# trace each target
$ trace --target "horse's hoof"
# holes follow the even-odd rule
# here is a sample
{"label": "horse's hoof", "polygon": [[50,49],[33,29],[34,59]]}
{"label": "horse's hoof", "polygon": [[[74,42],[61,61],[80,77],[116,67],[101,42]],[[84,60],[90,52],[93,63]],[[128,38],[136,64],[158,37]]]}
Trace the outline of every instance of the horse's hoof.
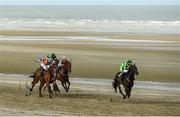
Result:
{"label": "horse's hoof", "polygon": [[126,99],[126,96],[124,96],[123,99]]}
{"label": "horse's hoof", "polygon": [[32,88],[29,90],[32,91]]}

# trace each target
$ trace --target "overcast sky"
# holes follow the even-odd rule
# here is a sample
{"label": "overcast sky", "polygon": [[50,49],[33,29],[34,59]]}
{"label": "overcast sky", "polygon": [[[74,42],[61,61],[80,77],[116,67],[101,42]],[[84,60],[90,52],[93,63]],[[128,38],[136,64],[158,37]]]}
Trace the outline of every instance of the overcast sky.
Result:
{"label": "overcast sky", "polygon": [[0,0],[0,4],[3,5],[180,5],[180,0]]}

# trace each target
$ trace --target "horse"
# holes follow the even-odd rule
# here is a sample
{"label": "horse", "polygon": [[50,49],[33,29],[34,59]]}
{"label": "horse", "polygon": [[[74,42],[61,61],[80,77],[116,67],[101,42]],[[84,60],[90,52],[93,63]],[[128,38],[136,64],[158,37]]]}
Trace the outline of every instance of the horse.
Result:
{"label": "horse", "polygon": [[63,64],[57,69],[56,74],[56,80],[62,81],[61,82],[61,83],[67,94],[68,92],[70,87],[69,74],[67,73],[71,73],[71,70],[72,64],[71,60],[67,60],[63,63],[65,64]]}
{"label": "horse", "polygon": [[39,97],[42,97],[41,91],[44,85],[47,85],[44,87],[48,87],[49,97],[50,98],[52,98],[53,92],[51,88],[50,83],[54,83],[52,84],[55,85],[55,80],[53,80],[54,74],[55,69],[54,68],[52,64],[45,72],[44,75],[44,77],[40,79],[39,93]]}
{"label": "horse", "polygon": [[[46,72],[44,71],[42,75],[42,70],[40,69],[42,69],[40,66],[39,68],[35,70],[34,74],[28,77],[32,77],[33,79],[33,81],[31,83],[32,85],[30,89],[29,90],[29,94],[27,91],[26,94],[27,96],[30,95],[33,90],[34,86],[40,81],[42,82],[44,78],[44,76]],[[52,69],[56,69],[58,65],[59,61],[58,59],[55,59],[53,63],[51,64],[50,68]],[[55,91],[55,94],[57,94],[56,91],[59,91],[57,87],[57,86],[56,82],[53,82],[53,86]],[[46,84],[45,88],[47,86]]]}
{"label": "horse", "polygon": [[[119,75],[121,72],[116,73],[115,77],[114,77],[112,85],[113,85],[113,89],[114,87],[116,94],[117,92],[117,86],[119,89],[119,93],[121,93],[123,97],[124,100],[126,97],[130,98],[132,88],[134,84],[134,80],[135,80],[134,76],[139,74],[138,70],[135,64],[131,65],[130,65],[128,69],[128,72],[126,73],[122,76],[124,79],[123,81],[122,78],[119,77]],[[123,94],[122,89],[121,91],[121,86],[119,85],[123,85],[126,93],[127,94]]]}

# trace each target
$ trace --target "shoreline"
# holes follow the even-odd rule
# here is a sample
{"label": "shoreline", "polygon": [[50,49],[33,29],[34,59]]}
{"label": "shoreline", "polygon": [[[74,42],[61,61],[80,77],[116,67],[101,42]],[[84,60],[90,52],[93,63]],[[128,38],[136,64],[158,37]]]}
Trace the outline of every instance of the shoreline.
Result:
{"label": "shoreline", "polygon": [[61,36],[59,37],[67,37],[71,36],[76,37],[103,37],[115,39],[121,39],[138,40],[154,40],[171,41],[180,41],[180,34],[155,34],[149,33],[151,34],[141,33],[133,33],[109,32],[97,32],[79,31],[39,31],[25,30],[27,31],[19,30],[1,30],[0,33],[1,36],[35,36],[39,37],[41,36],[46,37],[50,36],[55,37]]}

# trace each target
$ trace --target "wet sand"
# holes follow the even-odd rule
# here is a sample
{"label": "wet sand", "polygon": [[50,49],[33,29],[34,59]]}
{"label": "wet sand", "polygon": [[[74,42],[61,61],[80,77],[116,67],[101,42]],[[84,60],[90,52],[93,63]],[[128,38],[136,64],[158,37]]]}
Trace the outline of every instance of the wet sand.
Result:
{"label": "wet sand", "polygon": [[55,36],[53,37],[60,36],[69,36],[78,37],[76,36],[85,37],[106,37],[114,39],[120,39],[143,40],[156,40],[173,41],[180,41],[180,35],[176,34],[153,34],[135,33],[126,33],[108,32],[89,32],[85,31],[80,32],[78,31],[74,32],[70,31],[41,31],[23,30],[0,30],[0,35],[5,36],[48,36]]}
{"label": "wet sand", "polygon": [[149,81],[172,82],[180,82],[180,71],[180,58],[180,43],[177,37],[176,39],[174,34],[169,40],[169,36],[163,35],[161,40],[153,40],[153,37],[157,36],[147,35],[145,36],[152,40],[149,40],[145,38],[141,39],[138,39],[139,35],[134,37],[133,39],[125,38],[121,38],[117,39],[106,36],[101,35],[97,36],[87,36],[88,34],[85,36],[46,36],[1,36],[0,39],[1,56],[0,61],[1,65],[0,69],[1,73],[11,73],[26,74],[30,74],[40,65],[35,61],[39,58],[41,58],[50,52],[55,52],[59,58],[65,55],[70,57],[73,59],[72,74],[73,77],[80,77],[101,78],[112,79],[116,73],[119,69],[119,64],[128,60],[129,59],[133,60],[136,64],[138,68],[140,74],[137,78],[137,80]]}
{"label": "wet sand", "polygon": [[[29,90],[25,87],[30,86],[30,81],[33,79],[29,79],[27,75],[4,74],[0,74],[1,78],[0,83],[2,84],[0,87],[1,96],[0,105],[0,115],[20,115],[18,116],[31,115],[29,116],[38,115],[43,116],[48,115],[52,116],[61,115],[83,115],[85,116],[90,115],[94,116],[99,115],[103,116],[108,115],[115,116],[126,115],[130,116],[135,115],[157,116],[168,115],[180,115],[179,111],[180,101],[180,84],[171,84],[158,83],[160,87],[164,87],[163,89],[159,88],[156,88],[152,85],[157,85],[157,82],[136,82],[130,99],[123,100],[121,94],[115,94],[111,86],[111,81],[106,79],[102,79],[100,80],[96,79],[82,78],[70,78],[71,84],[70,92],[67,95],[58,81],[58,84],[62,93],[57,96],[53,96],[53,98],[49,100],[47,90],[43,91],[43,97],[41,98],[38,97],[38,83],[35,87],[33,93],[29,96],[25,96],[26,91]],[[147,84],[148,83],[152,84],[151,89],[146,88]],[[176,87],[179,90],[170,90]]]}
{"label": "wet sand", "polygon": [[[0,31],[0,73],[6,73],[4,74],[0,74],[0,80],[1,84],[0,89],[0,115],[42,115],[99,115],[103,116],[104,115],[118,116],[125,115],[142,115],[146,116],[155,115],[159,116],[168,115],[170,116],[175,115],[179,116],[180,98],[179,86],[180,78],[180,42],[179,35],[144,34],[128,34],[84,32],[46,32],[24,31],[17,31]],[[26,76],[31,75],[34,70],[39,67],[38,58],[41,58],[49,52],[55,52],[58,57],[61,57],[65,55],[72,58],[72,72],[70,81],[72,82],[70,93],[66,95],[59,82],[59,87],[61,87],[61,94],[50,99],[48,97],[47,91],[43,92],[44,97],[40,98],[38,96],[38,85],[36,86],[34,91],[31,96],[24,96],[27,90],[26,85],[30,86],[31,79]],[[113,92],[111,85],[111,81],[118,70],[119,72],[119,64],[128,60],[128,59],[132,59],[136,64],[138,68],[139,74],[136,78],[135,86],[130,99],[123,100],[121,95]],[[10,74],[27,74],[25,75],[8,75]]]}

